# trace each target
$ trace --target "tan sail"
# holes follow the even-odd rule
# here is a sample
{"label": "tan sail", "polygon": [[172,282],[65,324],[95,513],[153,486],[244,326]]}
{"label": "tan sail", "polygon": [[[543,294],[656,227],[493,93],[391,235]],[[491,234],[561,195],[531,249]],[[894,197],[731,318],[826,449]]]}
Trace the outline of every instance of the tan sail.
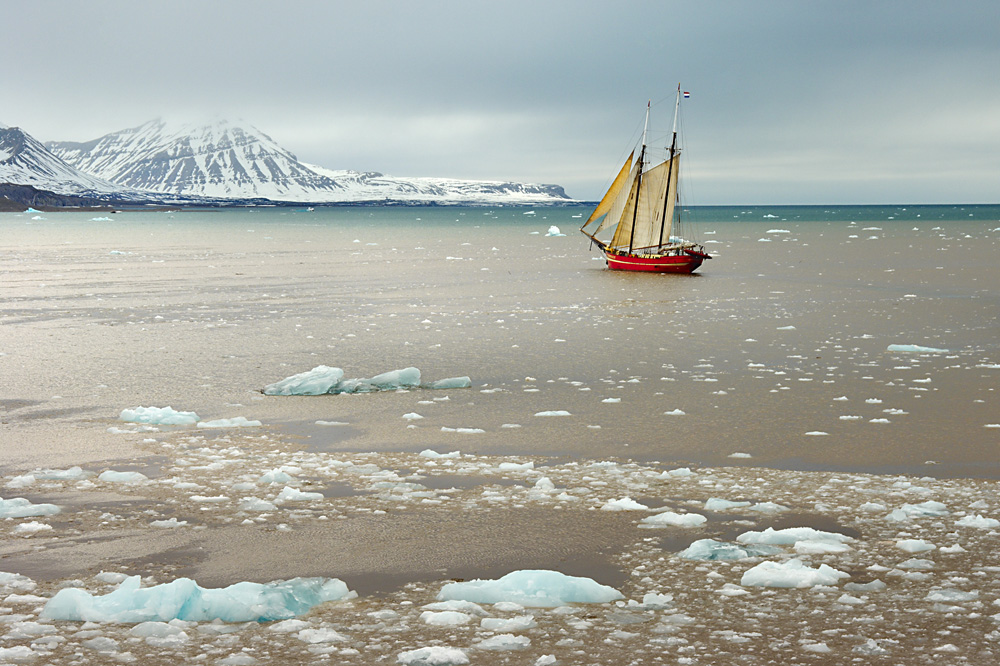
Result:
{"label": "tan sail", "polygon": [[[608,212],[622,188],[628,180],[629,170],[634,154],[634,150],[627,159],[607,192],[597,207],[590,216],[583,226],[585,227],[592,222]],[[595,234],[603,228],[609,225],[605,222],[594,232]]]}
{"label": "tan sail", "polygon": [[627,191],[623,189],[601,227],[606,227],[617,222],[617,226],[609,246],[616,249],[623,248],[628,248],[633,223],[636,199],[639,185],[639,180],[638,176],[640,165],[636,163],[630,175],[631,184]]}

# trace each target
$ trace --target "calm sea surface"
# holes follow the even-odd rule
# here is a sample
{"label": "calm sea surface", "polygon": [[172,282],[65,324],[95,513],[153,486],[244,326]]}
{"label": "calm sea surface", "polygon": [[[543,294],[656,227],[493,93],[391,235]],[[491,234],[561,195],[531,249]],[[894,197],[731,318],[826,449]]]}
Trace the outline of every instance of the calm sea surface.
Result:
{"label": "calm sea surface", "polygon": [[[685,212],[695,229],[685,232],[717,255],[692,276],[638,275],[606,271],[602,258],[577,231],[590,208],[271,208],[219,211],[2,214],[0,364],[9,415],[1,461],[8,471],[43,462],[32,456],[56,455],[57,446],[40,443],[59,429],[115,420],[122,408],[169,404],[212,419],[246,415],[321,449],[415,451],[430,447],[486,453],[648,460],[958,476],[1000,476],[1000,291],[1000,206],[759,206],[695,208]],[[417,394],[262,399],[260,387],[321,364],[341,367],[352,378],[415,365],[427,380],[468,374],[474,386],[437,401]],[[892,353],[887,348],[901,343],[947,350],[934,353]],[[471,428],[485,432],[463,438],[441,428]],[[317,419],[350,423],[346,429],[318,428]],[[400,417],[413,411],[425,417],[417,425]],[[543,411],[566,411],[568,416],[538,417]],[[551,225],[566,236],[546,236]]]}

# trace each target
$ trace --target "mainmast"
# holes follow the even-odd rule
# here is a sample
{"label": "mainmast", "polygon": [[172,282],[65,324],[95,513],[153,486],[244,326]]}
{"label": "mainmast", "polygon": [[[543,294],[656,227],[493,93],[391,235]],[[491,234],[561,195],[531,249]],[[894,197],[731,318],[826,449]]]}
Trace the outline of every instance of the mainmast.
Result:
{"label": "mainmast", "polygon": [[644,163],[644,155],[646,148],[646,140],[648,128],[648,123],[650,111],[650,101],[648,101],[642,140],[642,144],[638,164],[636,191],[636,195],[633,210],[633,218],[630,232],[629,253],[632,253],[638,207],[638,201],[641,190],[642,178],[642,171]]}
{"label": "mainmast", "polygon": [[681,84],[678,84],[671,143],[669,155],[669,161],[666,186],[667,186],[666,192],[664,198],[664,205],[661,218],[661,226],[659,244],[661,248],[664,243],[664,234],[667,212],[671,195],[676,197],[676,192],[670,192],[670,186],[674,164],[673,160],[676,150],[679,106],[681,95]]}

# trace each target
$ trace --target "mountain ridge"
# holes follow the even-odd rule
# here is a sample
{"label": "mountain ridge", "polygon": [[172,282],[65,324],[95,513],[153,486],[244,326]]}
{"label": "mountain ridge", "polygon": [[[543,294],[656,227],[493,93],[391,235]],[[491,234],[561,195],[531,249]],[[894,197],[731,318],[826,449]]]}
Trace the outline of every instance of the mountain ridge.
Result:
{"label": "mountain ridge", "polygon": [[223,201],[263,200],[283,204],[358,204],[362,203],[441,204],[556,204],[572,202],[561,186],[499,181],[480,181],[427,177],[394,177],[375,172],[330,169],[302,162],[263,132],[252,126],[220,121],[206,125],[175,125],[159,119],[84,142],[52,141],[44,145],[55,156],[76,169],[122,187],[156,193],[162,196],[207,198]]}

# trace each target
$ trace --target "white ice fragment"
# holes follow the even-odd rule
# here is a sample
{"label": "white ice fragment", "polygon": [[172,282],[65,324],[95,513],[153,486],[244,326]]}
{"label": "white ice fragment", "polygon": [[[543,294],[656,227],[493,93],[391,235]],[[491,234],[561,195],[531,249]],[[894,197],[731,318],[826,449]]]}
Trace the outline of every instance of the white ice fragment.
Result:
{"label": "white ice fragment", "polygon": [[824,554],[843,553],[852,549],[847,543],[839,543],[826,540],[803,540],[801,541],[796,541],[794,545],[794,549],[797,553],[806,554]]}
{"label": "white ice fragment", "polygon": [[274,503],[255,497],[248,497],[240,501],[239,510],[251,512],[262,512],[273,511],[277,508]]}
{"label": "white ice fragment", "polygon": [[708,520],[705,516],[693,513],[689,513],[681,514],[669,511],[665,511],[643,518],[640,522],[639,527],[644,528],[657,528],[670,526],[685,527],[696,527],[703,524]]}
{"label": "white ice fragment", "polygon": [[433,389],[449,389],[468,388],[472,385],[470,376],[462,376],[460,377],[455,377],[438,380],[421,385],[422,388]]}
{"label": "white ice fragment", "polygon": [[306,501],[321,500],[325,497],[320,492],[304,492],[286,485],[281,492],[277,496],[273,502],[280,503],[287,501]]}
{"label": "white ice fragment", "polygon": [[460,451],[454,451],[447,453],[439,453],[431,449],[426,449],[417,454],[421,457],[432,459],[454,459],[459,458],[461,454]]}
{"label": "white ice fragment", "polygon": [[150,526],[158,528],[175,528],[189,525],[187,521],[179,521],[176,517],[172,517],[169,519],[151,521]]}
{"label": "white ice fragment", "polygon": [[305,629],[298,632],[295,636],[301,641],[310,644],[315,644],[339,642],[348,640],[348,638],[331,628],[325,627]]}
{"label": "white ice fragment", "polygon": [[135,484],[144,483],[148,481],[148,477],[140,472],[123,472],[112,470],[106,470],[97,477],[101,481],[112,483]]}
{"label": "white ice fragment", "polygon": [[462,666],[470,663],[469,658],[463,650],[457,648],[441,646],[429,646],[402,652],[397,655],[397,661],[407,666]]}
{"label": "white ice fragment", "polygon": [[706,501],[704,507],[706,510],[713,511],[725,511],[737,508],[747,507],[751,505],[751,502],[747,501],[731,501],[713,497]]}
{"label": "white ice fragment", "polygon": [[775,330],[795,330],[795,326],[791,325],[787,326],[779,327]]}
{"label": "white ice fragment", "polygon": [[563,410],[553,410],[551,411],[543,411],[534,414],[538,417],[561,416],[571,416],[570,412]]}
{"label": "white ice fragment", "polygon": [[938,547],[934,544],[921,539],[901,539],[896,542],[896,547],[906,552],[914,554],[934,550]]}
{"label": "white ice fragment", "polygon": [[827,436],[829,433],[822,431],[809,431],[804,434],[807,436]]}
{"label": "white ice fragment", "polygon": [[424,418],[423,416],[414,412],[403,414],[402,418],[406,420],[420,420]]}
{"label": "white ice fragment", "polygon": [[561,233],[558,226],[553,225],[549,227],[549,229],[545,235],[550,237],[557,236],[561,237],[566,235]]}
{"label": "white ice fragment", "polygon": [[979,597],[979,592],[974,590],[970,591],[966,591],[953,588],[943,588],[930,591],[925,598],[929,601],[942,602],[948,603],[970,601]]}
{"label": "white ice fragment", "polygon": [[241,416],[227,419],[220,419],[209,421],[199,421],[196,427],[203,428],[219,428],[242,427],[259,427],[263,424],[258,420],[249,420]]}
{"label": "white ice fragment", "polygon": [[532,616],[528,615],[523,615],[512,618],[483,618],[480,622],[481,628],[490,631],[501,633],[507,633],[527,630],[538,625]]}
{"label": "white ice fragment", "polygon": [[601,401],[603,403],[613,404],[620,403],[622,399],[618,398],[606,398]]}
{"label": "white ice fragment", "polygon": [[142,589],[140,576],[131,576],[110,594],[94,596],[79,588],[66,588],[58,591],[46,605],[39,616],[46,619],[79,621],[129,623],[156,621],[164,623],[175,619],[200,622],[218,619],[227,622],[271,621],[290,618],[304,613],[319,603],[355,597],[356,593],[349,591],[345,583],[337,579],[313,578],[300,578],[263,584],[248,582],[240,582],[225,588],[202,588],[192,580],[183,578],[164,584]]}
{"label": "white ice fragment", "polygon": [[[491,615],[481,606],[471,601],[457,600],[452,600],[433,602],[421,607],[427,610],[438,611],[455,611],[467,614],[481,617],[485,617]],[[523,610],[522,606],[518,605],[516,610]]]}
{"label": "white ice fragment", "polygon": [[613,588],[602,585],[588,578],[569,576],[556,571],[542,570],[518,570],[510,573],[496,580],[475,580],[444,585],[437,596],[441,600],[457,599],[482,603],[512,602],[531,607],[556,607],[571,603],[605,603],[623,598],[622,594]]}
{"label": "white ice fragment", "polygon": [[295,481],[294,477],[289,474],[281,468],[275,468],[261,475],[258,479],[259,483],[273,484],[274,483],[289,484]]}
{"label": "white ice fragment", "polygon": [[678,408],[674,408],[676,409],[670,411],[664,412],[664,415],[678,416],[682,416],[687,414],[682,410]]}
{"label": "white ice fragment", "polygon": [[60,508],[53,504],[44,503],[34,504],[25,498],[14,498],[10,499],[0,499],[0,519],[7,518],[13,518],[34,517],[52,515],[56,514],[60,512]]}
{"label": "white ice fragment", "polygon": [[52,526],[47,524],[36,521],[29,521],[18,524],[11,533],[18,535],[29,535],[52,530]]}
{"label": "white ice fragment", "polygon": [[960,519],[955,523],[957,526],[990,529],[1000,527],[1000,520],[984,517],[979,514],[971,514]]}
{"label": "white ice fragment", "polygon": [[724,561],[737,560],[755,557],[771,555],[780,552],[778,548],[771,546],[739,546],[730,543],[717,541],[713,539],[702,539],[694,542],[686,549],[678,553],[678,556],[684,559],[718,561]]}
{"label": "white ice fragment", "polygon": [[518,636],[508,633],[506,634],[499,634],[476,643],[474,647],[484,650],[499,651],[511,651],[524,649],[530,646],[531,640],[525,636]]}
{"label": "white ice fragment", "polygon": [[458,611],[423,611],[420,616],[420,620],[429,625],[436,626],[456,626],[466,624],[471,621],[472,615]]}
{"label": "white ice fragment", "polygon": [[769,527],[763,531],[749,531],[739,535],[736,541],[746,544],[793,545],[797,542],[804,541],[841,543],[853,541],[853,538],[842,534],[827,532],[808,527],[796,527],[777,530]]}
{"label": "white ice fragment", "polygon": [[196,423],[199,419],[198,415],[194,412],[177,411],[168,406],[163,408],[139,406],[133,409],[126,409],[122,411],[119,418],[123,421],[128,422],[158,425],[188,425]]}
{"label": "white ice fragment", "polygon": [[789,588],[804,588],[819,585],[833,585],[838,583],[841,579],[850,577],[850,575],[822,563],[818,568],[810,567],[798,558],[794,558],[784,563],[780,563],[768,561],[762,562],[744,573],[741,579],[741,586],[747,586]]}
{"label": "white ice fragment", "polygon": [[619,499],[609,500],[601,507],[601,510],[610,511],[642,511],[649,510],[649,507],[638,502],[628,497],[624,497]]}
{"label": "white ice fragment", "polygon": [[751,454],[743,452],[736,452],[729,454],[728,458],[741,459],[747,459],[752,458]]}
{"label": "white ice fragment", "polygon": [[907,344],[891,344],[887,347],[887,351],[891,352],[912,353],[946,353],[950,350]]}
{"label": "white ice fragment", "polygon": [[676,478],[689,477],[694,476],[694,472],[689,468],[685,467],[683,468],[678,468],[666,471],[661,476],[661,478],[675,477]]}

